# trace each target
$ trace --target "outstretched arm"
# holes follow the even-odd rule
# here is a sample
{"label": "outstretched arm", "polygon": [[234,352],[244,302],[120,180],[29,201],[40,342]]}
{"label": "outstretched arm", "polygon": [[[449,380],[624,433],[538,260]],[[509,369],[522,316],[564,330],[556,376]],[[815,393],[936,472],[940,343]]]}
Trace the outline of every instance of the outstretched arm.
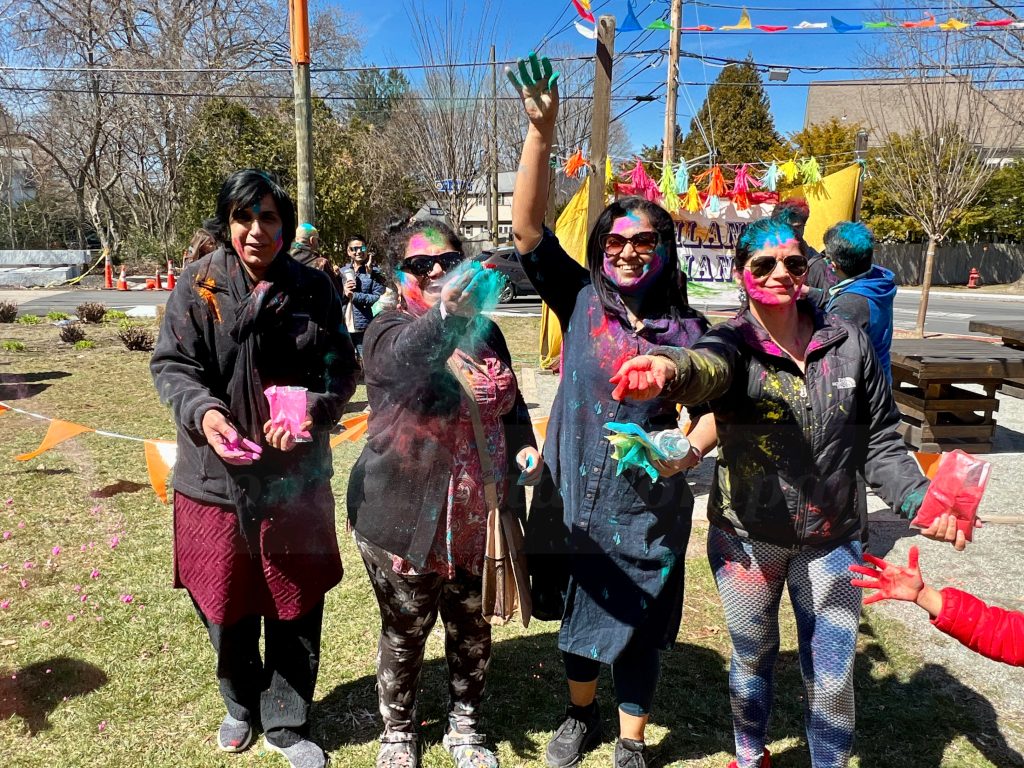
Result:
{"label": "outstretched arm", "polygon": [[523,100],[524,108],[530,123],[524,143],[513,196],[512,211],[512,227],[515,244],[519,253],[528,253],[534,250],[541,241],[547,198],[549,168],[548,163],[558,109],[557,72],[553,72],[550,61],[545,57],[538,60],[537,54],[531,53],[528,61],[520,60],[518,64],[518,75],[511,69],[507,70],[507,76]]}

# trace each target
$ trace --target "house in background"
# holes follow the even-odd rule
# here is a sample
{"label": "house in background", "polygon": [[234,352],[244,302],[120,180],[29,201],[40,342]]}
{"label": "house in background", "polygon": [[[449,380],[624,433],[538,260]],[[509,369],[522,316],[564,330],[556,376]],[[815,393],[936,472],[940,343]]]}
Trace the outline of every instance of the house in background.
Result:
{"label": "house in background", "polygon": [[[1013,122],[1008,115],[1021,119],[1024,88],[988,88],[983,97],[967,78],[941,75],[923,82],[907,80],[893,86],[894,79],[834,80],[812,82],[808,87],[804,126],[826,123],[833,118],[844,124],[860,124],[868,133],[868,148],[880,146],[890,133],[902,134],[908,132],[921,121],[908,115],[907,89],[922,88],[939,88],[948,90],[942,96],[942,101],[960,114],[949,115],[963,128],[963,135],[991,153],[988,162],[1003,165],[1024,156],[1024,138],[1021,131],[1009,129]],[[978,125],[977,115],[971,107],[982,97],[990,103],[985,110],[985,123]],[[1006,136],[1018,136],[1011,146],[1006,146]],[[965,88],[969,90],[958,95],[958,91]]]}

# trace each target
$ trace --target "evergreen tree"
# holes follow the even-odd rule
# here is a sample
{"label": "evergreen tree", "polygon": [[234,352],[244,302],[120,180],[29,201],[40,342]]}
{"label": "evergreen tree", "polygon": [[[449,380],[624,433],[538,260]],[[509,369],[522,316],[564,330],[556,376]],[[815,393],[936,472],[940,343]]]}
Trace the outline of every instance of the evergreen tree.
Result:
{"label": "evergreen tree", "polygon": [[745,63],[726,66],[712,85],[697,117],[691,120],[689,132],[677,150],[677,156],[691,159],[707,154],[708,148],[698,128],[698,123],[717,149],[717,162],[723,164],[738,164],[780,157],[784,152],[782,139],[776,130],[769,103],[759,72],[749,58]]}
{"label": "evergreen tree", "polygon": [[381,70],[360,70],[353,79],[349,89],[352,100],[348,115],[350,119],[376,126],[382,126],[390,117],[395,103],[409,92],[410,86],[408,79],[400,70],[390,69],[386,74]]}

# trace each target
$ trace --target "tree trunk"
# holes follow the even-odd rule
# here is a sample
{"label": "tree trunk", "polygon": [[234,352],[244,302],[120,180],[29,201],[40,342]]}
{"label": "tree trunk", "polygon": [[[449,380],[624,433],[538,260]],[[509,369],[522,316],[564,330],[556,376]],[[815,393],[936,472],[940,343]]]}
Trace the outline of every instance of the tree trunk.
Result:
{"label": "tree trunk", "polygon": [[929,297],[929,293],[931,286],[937,242],[934,237],[929,237],[922,279],[921,291],[921,295],[917,319],[915,334],[917,338],[923,338]]}

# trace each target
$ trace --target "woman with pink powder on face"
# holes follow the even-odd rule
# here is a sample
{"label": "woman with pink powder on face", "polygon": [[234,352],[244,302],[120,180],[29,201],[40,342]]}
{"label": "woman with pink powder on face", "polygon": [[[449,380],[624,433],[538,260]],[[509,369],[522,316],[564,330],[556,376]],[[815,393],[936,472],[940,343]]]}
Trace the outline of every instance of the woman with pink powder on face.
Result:
{"label": "woman with pink powder on face", "polygon": [[[673,219],[663,208],[638,196],[615,201],[600,214],[588,238],[585,267],[571,258],[544,224],[552,135],[559,100],[549,62],[532,58],[520,65],[518,87],[529,124],[513,198],[512,223],[516,247],[527,275],[559,321],[564,338],[561,378],[546,434],[544,458],[563,506],[564,535],[551,534],[549,548],[569,572],[564,597],[554,588],[547,590],[561,623],[559,638],[569,691],[569,707],[546,749],[545,760],[554,768],[573,766],[601,740],[601,718],[595,694],[602,665],[610,666],[615,689],[619,738],[615,743],[614,764],[620,768],[643,768],[646,764],[645,732],[659,675],[661,652],[674,644],[682,619],[686,551],[694,501],[684,474],[715,440],[711,414],[690,415],[695,427],[688,437],[694,449],[675,461],[658,464],[658,481],[635,467],[619,473],[605,426],[606,422],[631,422],[650,432],[677,427],[678,412],[668,399],[625,403],[613,401],[608,381],[624,360],[662,345],[686,346],[697,341],[709,325],[686,301],[685,276],[679,269]],[[538,496],[534,495],[528,538],[537,530]],[[534,595],[538,592],[539,573],[532,564]]]}
{"label": "woman with pink powder on face", "polygon": [[[730,691],[737,758],[731,766],[768,768],[772,762],[766,748],[774,666],[779,648],[778,612],[783,589],[788,588],[797,624],[800,660],[806,692],[806,730],[813,768],[837,768],[848,764],[854,733],[853,671],[861,598],[849,581],[847,567],[861,563],[860,520],[856,503],[859,471],[885,501],[910,519],[920,505],[928,484],[896,431],[900,417],[870,340],[856,326],[836,316],[824,314],[800,297],[808,262],[791,227],[768,218],[746,226],[736,246],[735,277],[745,288],[750,306],[712,330],[690,349],[661,348],[625,363],[614,378],[616,397],[641,400],[656,396],[684,403],[710,403],[718,426],[719,452],[709,506],[708,552],[733,645]],[[963,534],[937,520],[924,534],[964,548]]]}

